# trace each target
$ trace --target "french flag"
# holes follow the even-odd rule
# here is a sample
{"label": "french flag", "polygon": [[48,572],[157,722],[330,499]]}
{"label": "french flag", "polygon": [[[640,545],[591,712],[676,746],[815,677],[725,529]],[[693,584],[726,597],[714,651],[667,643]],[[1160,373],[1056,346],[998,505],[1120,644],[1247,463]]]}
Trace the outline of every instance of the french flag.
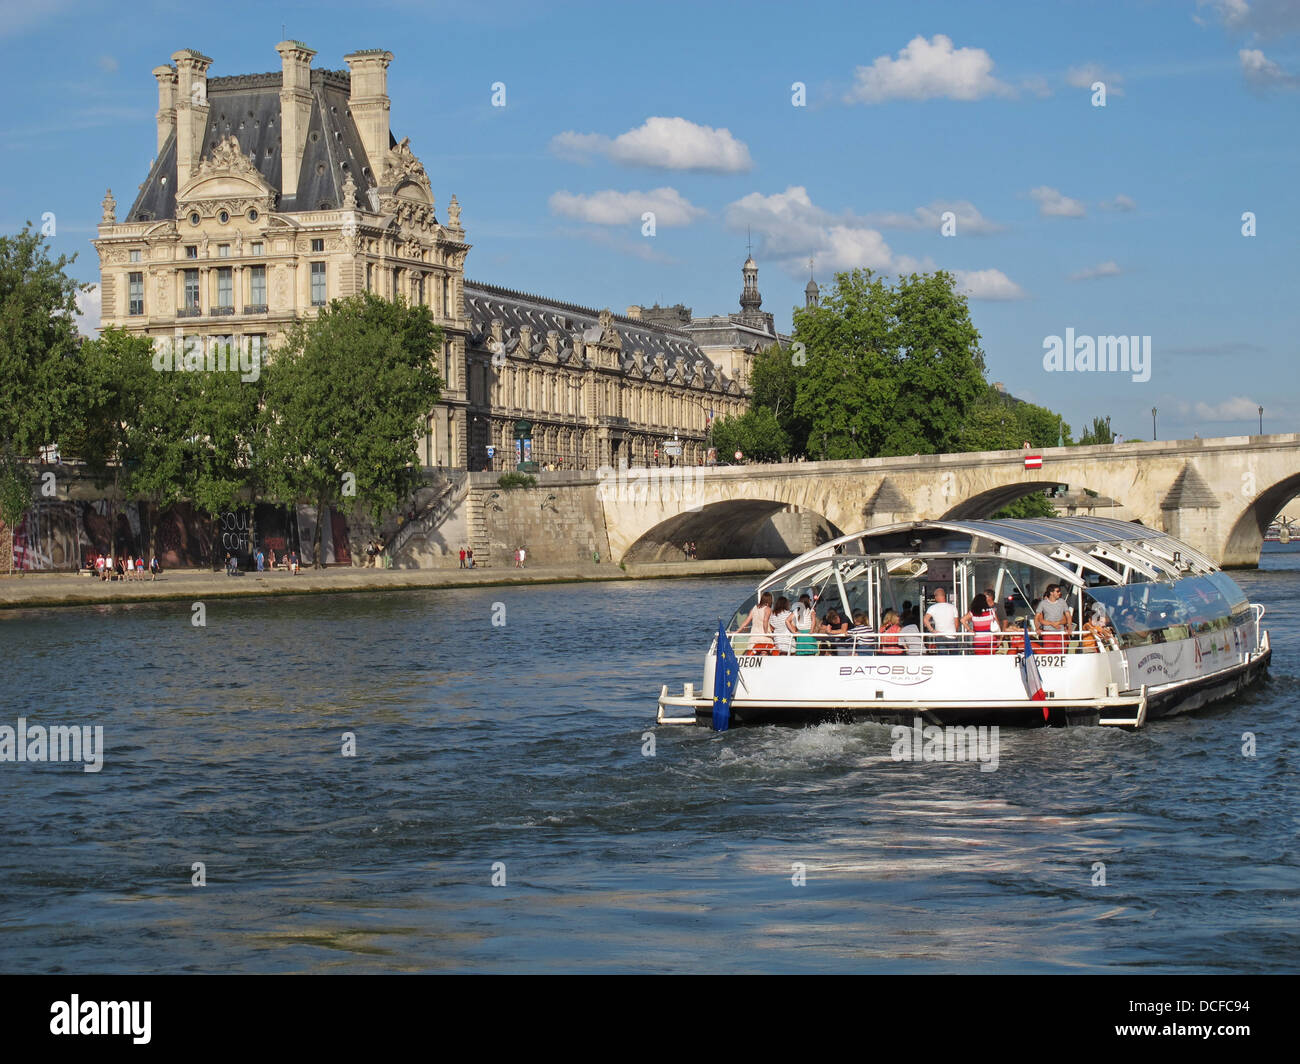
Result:
{"label": "french flag", "polygon": [[[1046,701],[1046,695],[1044,690],[1027,629],[1024,633],[1024,652],[1020,661],[1020,673],[1028,696],[1031,700]],[[1045,721],[1048,715],[1047,707],[1043,706]]]}
{"label": "french flag", "polygon": [[1024,468],[1029,469],[1042,469],[1042,455],[1026,455],[1024,458]]}

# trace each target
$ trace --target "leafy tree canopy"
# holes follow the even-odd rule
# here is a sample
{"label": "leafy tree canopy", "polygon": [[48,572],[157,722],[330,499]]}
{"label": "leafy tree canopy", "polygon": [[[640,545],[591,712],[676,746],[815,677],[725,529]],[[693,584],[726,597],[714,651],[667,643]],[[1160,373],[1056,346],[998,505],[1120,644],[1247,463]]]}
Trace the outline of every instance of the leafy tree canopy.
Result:
{"label": "leafy tree canopy", "polygon": [[359,502],[376,514],[393,509],[412,486],[412,468],[418,464],[417,441],[426,418],[440,397],[442,382],[436,368],[435,353],[441,348],[442,334],[427,307],[382,299],[365,292],[330,303],[315,320],[295,324],[263,375],[266,403],[262,441],[255,459],[269,489],[283,500],[336,506],[348,512]]}

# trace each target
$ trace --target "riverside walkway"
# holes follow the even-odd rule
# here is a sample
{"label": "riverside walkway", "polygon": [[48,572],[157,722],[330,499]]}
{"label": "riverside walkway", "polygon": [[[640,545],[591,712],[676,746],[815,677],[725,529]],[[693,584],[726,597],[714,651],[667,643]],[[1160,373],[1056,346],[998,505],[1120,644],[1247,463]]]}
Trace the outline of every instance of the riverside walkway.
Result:
{"label": "riverside walkway", "polygon": [[515,568],[447,569],[380,569],[336,567],[318,570],[304,569],[297,575],[282,571],[243,574],[234,577],[205,570],[176,570],[166,572],[156,579],[103,582],[95,577],[66,573],[29,573],[0,576],[0,610],[181,600],[197,601],[217,598],[461,588],[576,582],[595,582],[678,577],[699,577],[771,571],[789,559],[747,558],[627,565],[625,569],[609,564]]}

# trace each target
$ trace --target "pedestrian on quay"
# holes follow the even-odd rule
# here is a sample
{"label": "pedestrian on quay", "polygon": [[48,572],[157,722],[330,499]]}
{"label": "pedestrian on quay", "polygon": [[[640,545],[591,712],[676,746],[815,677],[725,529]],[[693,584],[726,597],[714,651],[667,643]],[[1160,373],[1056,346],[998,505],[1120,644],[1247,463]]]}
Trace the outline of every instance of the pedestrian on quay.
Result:
{"label": "pedestrian on quay", "polygon": [[467,557],[468,568],[473,569],[475,568],[476,564],[474,560],[472,549],[467,549],[466,553]]}
{"label": "pedestrian on quay", "polygon": [[156,581],[157,577],[161,571],[161,567],[158,559],[156,555],[152,555],[150,563],[151,582]]}
{"label": "pedestrian on quay", "polygon": [[513,561],[513,568],[517,569],[521,567],[520,551],[516,549],[512,553]]}
{"label": "pedestrian on quay", "polygon": [[459,551],[459,566],[462,570],[466,568],[466,550],[463,546]]}
{"label": "pedestrian on quay", "polygon": [[526,568],[526,550],[522,545],[519,549],[520,568]]}
{"label": "pedestrian on quay", "polygon": [[265,571],[265,556],[263,551],[260,547],[256,554],[256,571],[260,573]]}

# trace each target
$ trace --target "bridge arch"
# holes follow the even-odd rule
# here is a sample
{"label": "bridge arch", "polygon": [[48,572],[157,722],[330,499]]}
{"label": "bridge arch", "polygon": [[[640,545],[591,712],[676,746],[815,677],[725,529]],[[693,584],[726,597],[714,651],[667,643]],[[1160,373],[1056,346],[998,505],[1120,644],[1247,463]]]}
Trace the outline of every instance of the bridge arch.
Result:
{"label": "bridge arch", "polygon": [[1295,473],[1280,480],[1257,494],[1232,523],[1225,540],[1221,564],[1223,568],[1254,568],[1258,566],[1263,543],[1268,527],[1288,500],[1300,493],[1300,473]]}
{"label": "bridge arch", "polygon": [[[959,502],[943,513],[940,520],[968,520],[987,519],[1007,505],[1035,493],[1052,489],[1067,481],[1059,479],[1023,481],[1000,485],[978,492]],[[1123,503],[1114,499],[1111,506],[1099,505],[1094,509],[1097,516],[1114,516],[1123,519],[1129,515]],[[1070,483],[1071,488],[1083,490],[1086,485]]]}
{"label": "bridge arch", "polygon": [[695,510],[684,511],[658,523],[641,534],[623,555],[622,562],[635,563],[681,560],[683,543],[695,542],[697,557],[701,559],[796,555],[845,533],[821,514],[779,501],[756,499],[735,499],[706,504]]}

